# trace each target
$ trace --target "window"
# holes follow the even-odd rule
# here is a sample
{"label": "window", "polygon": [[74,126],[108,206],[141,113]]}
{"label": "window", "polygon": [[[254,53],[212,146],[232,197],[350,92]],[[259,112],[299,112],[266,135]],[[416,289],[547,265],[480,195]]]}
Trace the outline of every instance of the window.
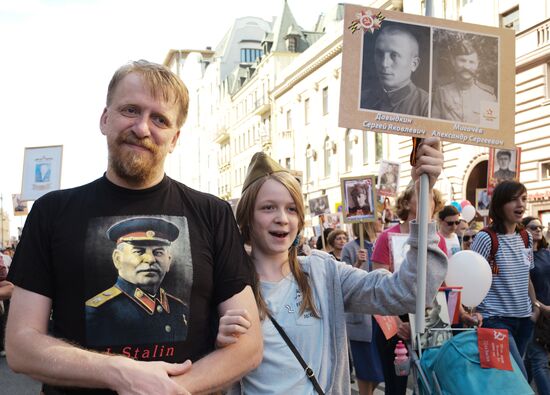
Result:
{"label": "window", "polygon": [[328,87],[324,87],[322,93],[322,101],[323,115],[329,114],[328,113]]}
{"label": "window", "polygon": [[353,157],[352,153],[353,149],[353,133],[349,128],[346,132],[345,139],[345,168],[347,172],[351,171],[353,167]]}
{"label": "window", "polygon": [[546,180],[550,179],[550,161],[545,162],[541,163],[541,180]]}
{"label": "window", "polygon": [[296,48],[297,38],[292,36],[287,38],[287,50],[290,52],[296,52]]}
{"label": "window", "polygon": [[292,130],[292,116],[290,108],[286,113],[286,122],[287,130]]}
{"label": "window", "polygon": [[329,177],[331,173],[331,166],[330,162],[331,148],[332,143],[330,141],[328,136],[327,136],[324,141],[324,175],[325,177]]}
{"label": "window", "polygon": [[308,123],[309,125],[309,115],[310,105],[309,98],[306,98],[304,102],[304,118],[306,126]]}
{"label": "window", "polygon": [[242,48],[240,51],[240,62],[243,63],[251,63],[255,62],[257,58],[262,56],[262,50],[260,49]]}
{"label": "window", "polygon": [[520,27],[519,24],[519,7],[516,7],[512,9],[505,13],[501,14],[500,19],[500,26],[502,27],[514,29],[517,33],[518,32]]}
{"label": "window", "polygon": [[375,136],[375,161],[378,163],[383,157],[383,137],[382,133],[376,133]]}
{"label": "window", "polygon": [[369,160],[369,151],[368,136],[368,131],[363,131],[363,164],[368,164]]}

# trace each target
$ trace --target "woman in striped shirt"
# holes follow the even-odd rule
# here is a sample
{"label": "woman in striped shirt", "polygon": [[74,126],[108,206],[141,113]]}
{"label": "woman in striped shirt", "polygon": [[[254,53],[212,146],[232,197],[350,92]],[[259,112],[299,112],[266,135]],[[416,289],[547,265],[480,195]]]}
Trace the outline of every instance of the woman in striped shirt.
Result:
{"label": "woman in striped shirt", "polygon": [[[535,295],[529,272],[533,267],[532,236],[528,234],[520,234],[521,221],[526,210],[527,198],[527,191],[523,184],[513,181],[503,181],[494,189],[489,211],[489,216],[492,221],[488,231],[482,231],[477,234],[472,245],[471,249],[485,257],[490,262],[494,260],[492,265],[493,277],[491,287],[487,295],[477,308],[483,317],[483,326],[490,328],[508,329],[510,336],[510,352],[527,378],[522,360],[528,343],[532,335],[534,325],[531,319],[535,305]],[[495,241],[498,246],[493,258],[491,251]]]}

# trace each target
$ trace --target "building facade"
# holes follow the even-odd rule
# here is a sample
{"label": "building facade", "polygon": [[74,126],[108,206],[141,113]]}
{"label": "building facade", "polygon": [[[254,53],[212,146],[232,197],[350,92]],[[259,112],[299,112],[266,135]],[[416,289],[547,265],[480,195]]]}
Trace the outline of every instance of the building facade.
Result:
{"label": "building facade", "polygon": [[[325,11],[314,28],[308,31],[299,26],[285,0],[279,16],[270,22],[248,17],[239,19],[214,51],[202,53],[194,60],[196,73],[193,79],[170,53],[165,63],[179,71],[186,83],[192,86],[192,100],[189,120],[184,130],[185,137],[175,154],[176,168],[184,172],[179,179],[196,188],[210,192],[233,202],[239,197],[249,161],[254,152],[264,150],[283,165],[301,172],[305,201],[327,194],[332,210],[341,201],[340,178],[377,173],[379,160],[388,159],[401,162],[400,186],[405,186],[409,181],[411,138],[338,128],[338,113],[340,93],[343,11],[341,5]],[[527,186],[529,193],[529,214],[540,216],[544,224],[550,223],[550,135],[549,122],[550,0],[458,0],[433,2],[433,16],[467,22],[512,28],[516,30],[516,144],[522,148],[520,180]],[[475,200],[475,189],[487,186],[488,148],[443,142],[445,159],[444,172],[437,185],[448,201]],[[416,14],[425,14],[425,2],[416,0],[397,1],[366,1],[364,5]]]}

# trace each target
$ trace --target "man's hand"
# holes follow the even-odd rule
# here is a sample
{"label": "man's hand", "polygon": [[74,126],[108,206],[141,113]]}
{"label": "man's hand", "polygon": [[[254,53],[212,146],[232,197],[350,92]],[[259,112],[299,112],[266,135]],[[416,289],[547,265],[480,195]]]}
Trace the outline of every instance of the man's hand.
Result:
{"label": "man's hand", "polygon": [[159,361],[151,362],[136,361],[125,357],[113,357],[110,362],[113,367],[112,372],[118,376],[116,383],[113,389],[120,395],[190,395],[190,392],[170,378],[172,376],[177,376],[187,373],[191,368],[193,364],[189,360],[180,364],[173,364]]}
{"label": "man's hand", "polygon": [[233,310],[227,310],[225,314],[220,319],[218,334],[216,340],[216,346],[219,348],[225,347],[238,341],[239,336],[247,332],[251,325],[250,316],[247,310],[243,309],[235,309]]}
{"label": "man's hand", "polygon": [[411,177],[416,182],[422,174],[427,174],[429,177],[429,184],[430,190],[434,185],[442,171],[444,157],[441,151],[441,143],[439,138],[436,137],[424,138],[417,150],[415,166],[411,168]]}

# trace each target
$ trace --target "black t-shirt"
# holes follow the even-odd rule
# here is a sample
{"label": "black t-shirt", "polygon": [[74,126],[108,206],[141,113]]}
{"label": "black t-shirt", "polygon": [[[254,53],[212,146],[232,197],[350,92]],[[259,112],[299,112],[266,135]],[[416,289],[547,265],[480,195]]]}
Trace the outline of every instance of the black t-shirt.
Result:
{"label": "black t-shirt", "polygon": [[[144,190],[130,190],[114,185],[104,176],[92,183],[72,189],[52,192],[36,201],[27,220],[9,275],[10,281],[22,288],[51,298],[53,303],[52,335],[94,350],[122,354],[137,359],[151,361],[183,362],[187,359],[195,361],[213,350],[216,332],[217,306],[251,284],[251,266],[245,251],[229,204],[211,195],[196,191],[165,176],[160,184]],[[109,239],[107,231],[113,224],[135,217],[153,218],[170,222],[178,228],[178,235],[168,248],[171,261],[157,293],[152,295],[142,291],[139,286],[120,277],[115,264],[114,251],[117,247],[115,242]],[[46,394],[74,393],[65,389],[46,388]]]}

